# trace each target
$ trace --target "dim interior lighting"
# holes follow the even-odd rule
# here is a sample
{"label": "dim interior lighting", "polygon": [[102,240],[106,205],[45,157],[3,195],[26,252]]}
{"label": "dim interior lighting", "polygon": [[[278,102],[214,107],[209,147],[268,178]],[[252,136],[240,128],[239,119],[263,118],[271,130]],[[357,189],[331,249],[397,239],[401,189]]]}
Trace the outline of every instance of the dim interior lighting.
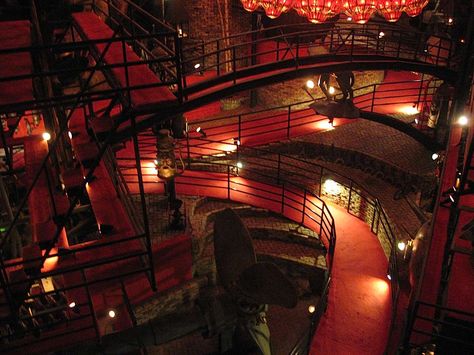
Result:
{"label": "dim interior lighting", "polygon": [[116,314],[117,313],[113,310],[109,310],[108,312],[108,316],[111,318],[115,318]]}
{"label": "dim interior lighting", "polygon": [[452,24],[453,22],[453,18],[449,18],[448,20],[448,24]]}
{"label": "dim interior lighting", "polygon": [[77,305],[76,304],[74,301],[69,303],[68,307],[72,309],[73,308]]}
{"label": "dim interior lighting", "polygon": [[243,165],[242,162],[237,162],[236,164],[237,168],[241,169],[242,167],[243,169]]}
{"label": "dim interior lighting", "polygon": [[315,86],[315,84],[313,80],[308,80],[306,83],[306,87],[310,89],[313,89]]}
{"label": "dim interior lighting", "polygon": [[311,314],[313,314],[315,312],[316,308],[314,305],[310,305],[308,308],[308,312]]}
{"label": "dim interior lighting", "polygon": [[68,136],[71,140],[73,137],[73,135],[71,131],[68,131]]}
{"label": "dim interior lighting", "polygon": [[46,141],[49,141],[51,138],[51,134],[49,132],[45,132],[42,134],[42,138]]}
{"label": "dim interior lighting", "polygon": [[414,120],[415,124],[419,124],[419,119],[418,118],[414,118],[416,119]]}
{"label": "dim interior lighting", "polygon": [[404,241],[400,241],[399,243],[398,241],[397,247],[400,251],[404,251],[406,248],[406,243]]}
{"label": "dim interior lighting", "polygon": [[463,43],[466,41],[464,39],[460,39],[460,42]]}
{"label": "dim interior lighting", "polygon": [[335,181],[331,179],[326,179],[324,183],[323,184],[323,188],[326,193],[332,195],[336,195],[340,194],[341,190],[341,188],[339,184]]}
{"label": "dim interior lighting", "polygon": [[347,17],[347,21],[350,21],[348,22],[352,21],[352,17]]}
{"label": "dim interior lighting", "polygon": [[388,280],[392,280],[392,278],[390,274],[387,274],[387,278]]}
{"label": "dim interior lighting", "polygon": [[467,116],[463,115],[459,117],[457,123],[460,125],[467,125],[469,120],[468,120]]}
{"label": "dim interior lighting", "polygon": [[431,157],[433,161],[437,160],[439,158],[439,154],[437,153],[433,153]]}
{"label": "dim interior lighting", "polygon": [[200,63],[196,63],[194,66],[195,69],[199,69],[201,66],[201,64]]}
{"label": "dim interior lighting", "polygon": [[333,95],[335,92],[335,88],[332,86],[330,86],[329,89],[329,94]]}
{"label": "dim interior lighting", "polygon": [[385,35],[386,34],[382,31],[380,32],[379,33],[379,38],[383,38]]}
{"label": "dim interior lighting", "polygon": [[201,133],[199,134],[203,137],[207,137],[207,135],[201,127],[200,126],[196,128],[196,132]]}

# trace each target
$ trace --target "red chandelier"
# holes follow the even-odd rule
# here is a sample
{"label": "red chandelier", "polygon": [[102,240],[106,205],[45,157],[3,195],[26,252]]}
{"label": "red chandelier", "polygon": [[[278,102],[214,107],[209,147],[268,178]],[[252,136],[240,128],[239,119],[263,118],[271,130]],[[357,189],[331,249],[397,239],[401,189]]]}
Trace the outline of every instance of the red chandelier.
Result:
{"label": "red chandelier", "polygon": [[340,0],[310,0],[306,1],[300,1],[306,3],[306,5],[302,5],[305,15],[310,22],[315,23],[321,23],[327,20],[327,19],[336,15],[340,12],[341,6]]}
{"label": "red chandelier", "polygon": [[405,9],[406,5],[406,0],[378,0],[377,7],[378,12],[389,22],[396,22],[400,17]]}
{"label": "red chandelier", "polygon": [[406,12],[408,16],[412,17],[417,16],[421,13],[422,9],[428,4],[429,0],[408,0],[406,1],[406,5],[405,12]]}
{"label": "red chandelier", "polygon": [[398,20],[404,10],[411,17],[419,15],[424,7],[428,4],[429,0],[241,0],[244,9],[248,11],[254,11],[260,6],[264,9],[267,16],[273,19],[279,16],[283,13],[293,9],[301,16],[305,17],[310,21],[314,23],[321,23],[343,11],[354,21],[358,23],[365,23],[369,20],[373,13],[377,11],[389,22],[394,22]]}
{"label": "red chandelier", "polygon": [[246,11],[252,12],[256,10],[260,5],[260,0],[241,0],[243,7]]}
{"label": "red chandelier", "polygon": [[343,7],[345,12],[348,16],[352,18],[352,20],[358,23],[363,24],[367,22],[376,10],[376,0],[351,0],[345,2]]}
{"label": "red chandelier", "polygon": [[281,15],[282,13],[287,12],[292,8],[294,0],[259,0],[260,4],[263,8],[264,9],[266,14],[269,18],[273,19]]}

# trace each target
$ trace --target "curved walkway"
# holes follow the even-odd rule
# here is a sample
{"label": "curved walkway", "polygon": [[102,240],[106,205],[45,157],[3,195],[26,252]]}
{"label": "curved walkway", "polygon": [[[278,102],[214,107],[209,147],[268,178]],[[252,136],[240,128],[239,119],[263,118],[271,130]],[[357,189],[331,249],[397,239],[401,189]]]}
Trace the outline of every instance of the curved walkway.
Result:
{"label": "curved walkway", "polygon": [[345,210],[337,206],[330,205],[330,210],[337,222],[336,227],[338,238],[333,269],[333,275],[330,288],[328,308],[319,325],[311,346],[311,354],[358,355],[376,355],[383,354],[388,335],[391,313],[391,300],[390,287],[386,277],[387,261],[378,241],[366,224],[355,217],[348,215]]}

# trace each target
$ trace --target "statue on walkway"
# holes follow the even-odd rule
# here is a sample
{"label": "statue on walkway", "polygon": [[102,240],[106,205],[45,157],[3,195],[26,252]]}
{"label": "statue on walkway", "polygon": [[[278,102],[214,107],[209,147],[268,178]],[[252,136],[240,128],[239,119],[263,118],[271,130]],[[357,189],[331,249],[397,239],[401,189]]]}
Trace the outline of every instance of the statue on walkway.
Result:
{"label": "statue on walkway", "polygon": [[355,79],[354,75],[352,71],[342,71],[340,72],[336,72],[335,75],[338,84],[342,92],[342,97],[339,101],[343,102],[344,101],[348,100],[352,101],[354,96],[352,87],[355,83]]}
{"label": "statue on walkway", "polygon": [[332,96],[329,92],[330,84],[330,73],[322,73],[319,78],[318,83],[318,85],[326,97],[327,99],[327,101],[332,101]]}

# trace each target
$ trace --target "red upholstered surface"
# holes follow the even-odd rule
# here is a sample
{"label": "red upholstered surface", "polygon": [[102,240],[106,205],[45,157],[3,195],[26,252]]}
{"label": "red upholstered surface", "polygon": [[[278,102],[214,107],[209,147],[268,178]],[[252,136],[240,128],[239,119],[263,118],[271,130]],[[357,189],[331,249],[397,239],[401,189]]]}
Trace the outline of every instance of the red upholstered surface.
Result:
{"label": "red upholstered surface", "polygon": [[[30,32],[30,21],[4,21],[0,23],[0,49],[10,49],[23,47],[27,47],[31,45]],[[33,96],[32,79],[22,79],[13,81],[0,82],[0,105],[11,104],[24,101],[32,100]],[[0,54],[0,78],[10,77],[18,75],[29,74],[32,72],[32,64],[30,54],[28,51],[23,52],[6,54]]]}
{"label": "red upholstered surface", "polygon": [[[28,198],[28,203],[30,214],[31,223],[33,228],[33,242],[44,242],[53,238],[56,231],[56,225],[51,218],[54,216],[54,207],[58,213],[63,212],[69,207],[64,195],[58,193],[54,195],[55,205],[53,205],[51,198],[49,194],[47,179],[45,172],[43,171]],[[30,137],[25,139],[24,144],[25,170],[26,170],[27,180],[31,183],[41,165],[41,164],[48,151],[48,147],[47,142],[38,137]],[[57,245],[67,247],[68,245],[65,230],[63,228]]]}
{"label": "red upholstered surface", "polygon": [[[153,88],[134,90],[130,93],[133,107],[142,107],[147,105],[160,103],[167,104],[176,102],[176,97],[164,86],[157,87],[161,82],[152,71],[151,71],[146,64],[141,64],[128,67],[128,73],[130,86],[156,84],[157,86]],[[84,33],[89,40],[111,39],[114,33],[98,16],[91,12],[81,12],[72,14],[76,23]],[[124,63],[122,44],[121,42],[113,42],[105,55],[105,62],[108,64]],[[122,87],[127,87],[126,72],[124,67],[118,67],[111,70]],[[126,62],[140,61],[140,59],[129,46],[126,46]],[[101,55],[107,43],[100,43],[95,46]]]}

